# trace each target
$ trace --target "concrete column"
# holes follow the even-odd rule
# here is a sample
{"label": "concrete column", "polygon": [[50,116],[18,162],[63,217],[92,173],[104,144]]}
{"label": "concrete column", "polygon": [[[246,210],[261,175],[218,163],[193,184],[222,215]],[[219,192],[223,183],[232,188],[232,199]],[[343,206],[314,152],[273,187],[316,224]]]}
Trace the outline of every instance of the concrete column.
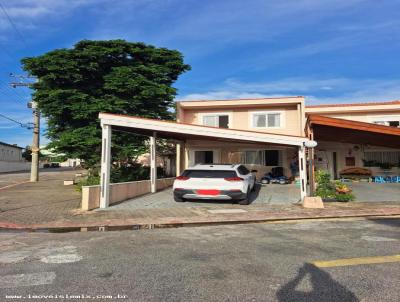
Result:
{"label": "concrete column", "polygon": [[302,201],[305,199],[303,198],[307,196],[307,178],[306,167],[305,152],[305,148],[303,145],[301,148],[300,146],[298,151],[299,167],[300,184],[301,194],[301,201]]}
{"label": "concrete column", "polygon": [[101,166],[100,185],[101,189],[100,200],[100,208],[107,208],[109,205],[110,191],[110,187],[111,153],[111,133],[112,129],[110,125],[102,125],[102,145]]}
{"label": "concrete column", "polygon": [[150,137],[150,171],[151,189],[151,193],[155,193],[157,189],[156,183],[157,181],[157,172],[156,153],[156,132],[153,132],[153,136]]}
{"label": "concrete column", "polygon": [[176,143],[176,176],[179,176],[181,173],[181,153],[182,145],[179,141],[179,143]]}
{"label": "concrete column", "polygon": [[184,145],[184,169],[187,169],[189,166],[189,149],[187,147],[186,142]]}

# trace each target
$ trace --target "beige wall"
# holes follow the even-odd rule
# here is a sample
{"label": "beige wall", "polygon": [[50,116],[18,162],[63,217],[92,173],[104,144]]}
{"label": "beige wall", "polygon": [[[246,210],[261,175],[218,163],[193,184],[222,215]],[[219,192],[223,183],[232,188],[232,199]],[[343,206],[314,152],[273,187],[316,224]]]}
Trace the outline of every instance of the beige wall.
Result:
{"label": "beige wall", "polygon": [[[119,202],[145,194],[150,193],[150,180],[144,180],[142,181],[138,181],[110,184],[110,205]],[[86,211],[94,209],[99,208],[100,202],[100,185],[93,186],[86,186],[82,187],[82,196],[81,209]],[[175,178],[164,178],[162,179],[157,179],[157,189],[160,190],[164,189],[172,185]]]}
{"label": "beige wall", "polygon": [[[262,107],[232,108],[220,108],[206,109],[202,108],[198,109],[185,109],[183,115],[180,119],[180,121],[185,123],[203,125],[202,117],[204,114],[217,113],[224,113],[229,114],[229,128],[255,131],[288,135],[303,135],[301,116],[299,113],[297,105],[266,106]],[[275,111],[282,112],[284,117],[282,128],[256,128],[252,127],[251,118],[251,112],[256,112],[258,111]]]}
{"label": "beige wall", "polygon": [[343,119],[363,122],[372,123],[376,121],[386,120],[387,119],[400,120],[400,110],[398,111],[369,112],[365,112],[341,113],[324,113],[320,115],[322,115],[335,118],[339,118]]}

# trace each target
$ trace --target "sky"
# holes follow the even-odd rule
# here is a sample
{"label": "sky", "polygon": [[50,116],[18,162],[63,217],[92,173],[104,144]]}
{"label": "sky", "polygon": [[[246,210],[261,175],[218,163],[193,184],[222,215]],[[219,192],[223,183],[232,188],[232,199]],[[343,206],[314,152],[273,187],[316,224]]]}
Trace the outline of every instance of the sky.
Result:
{"label": "sky", "polygon": [[[31,122],[32,114],[25,104],[30,98],[29,88],[11,88],[9,84],[20,79],[11,77],[10,73],[23,74],[20,63],[21,58],[40,55],[57,48],[69,48],[82,39],[125,39],[133,42],[140,41],[160,47],[176,49],[182,52],[186,63],[192,65],[192,70],[184,73],[174,85],[178,90],[177,100],[246,98],[280,96],[305,96],[307,104],[316,104],[400,100],[400,0],[246,0],[4,0],[0,1],[0,114],[10,117],[23,124]],[[0,116],[0,141],[25,146],[31,144],[31,131]],[[42,132],[42,144],[47,143],[44,126]]]}

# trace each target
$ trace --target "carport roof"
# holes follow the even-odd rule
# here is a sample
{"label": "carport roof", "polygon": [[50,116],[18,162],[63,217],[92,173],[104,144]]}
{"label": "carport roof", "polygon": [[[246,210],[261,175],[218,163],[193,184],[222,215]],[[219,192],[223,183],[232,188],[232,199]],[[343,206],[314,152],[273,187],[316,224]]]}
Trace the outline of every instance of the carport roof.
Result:
{"label": "carport roof", "polygon": [[348,120],[317,115],[309,115],[308,118],[307,123],[312,129],[316,141],[320,140],[360,144],[365,144],[395,148],[400,148],[400,128],[397,128],[388,126],[356,121]]}
{"label": "carport roof", "polygon": [[190,124],[163,120],[144,118],[125,115],[106,113],[100,113],[99,116],[102,125],[110,125],[118,129],[138,134],[147,135],[152,136],[153,132],[157,132],[157,137],[181,140],[192,139],[205,139],[219,141],[227,141],[251,143],[268,143],[284,145],[303,146],[305,141],[309,141],[306,137],[285,135],[235,129],[229,129]]}

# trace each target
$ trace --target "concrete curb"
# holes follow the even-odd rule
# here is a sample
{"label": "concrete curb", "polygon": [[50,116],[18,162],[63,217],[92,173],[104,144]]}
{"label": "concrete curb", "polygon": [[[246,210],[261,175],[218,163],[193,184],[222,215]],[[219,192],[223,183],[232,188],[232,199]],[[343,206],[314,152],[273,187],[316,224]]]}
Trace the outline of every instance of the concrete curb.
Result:
{"label": "concrete curb", "polygon": [[163,228],[192,227],[199,226],[258,223],[269,222],[280,222],[300,220],[333,219],[364,218],[398,218],[400,215],[400,208],[382,208],[384,209],[364,210],[349,210],[334,214],[333,211],[322,211],[318,213],[303,213],[303,216],[298,213],[291,213],[284,215],[281,213],[275,213],[275,215],[265,215],[265,213],[252,213],[252,215],[212,215],[201,217],[162,217],[155,219],[108,219],[92,221],[57,221],[40,224],[18,224],[14,223],[0,222],[0,231],[53,232],[87,231],[128,230]]}

